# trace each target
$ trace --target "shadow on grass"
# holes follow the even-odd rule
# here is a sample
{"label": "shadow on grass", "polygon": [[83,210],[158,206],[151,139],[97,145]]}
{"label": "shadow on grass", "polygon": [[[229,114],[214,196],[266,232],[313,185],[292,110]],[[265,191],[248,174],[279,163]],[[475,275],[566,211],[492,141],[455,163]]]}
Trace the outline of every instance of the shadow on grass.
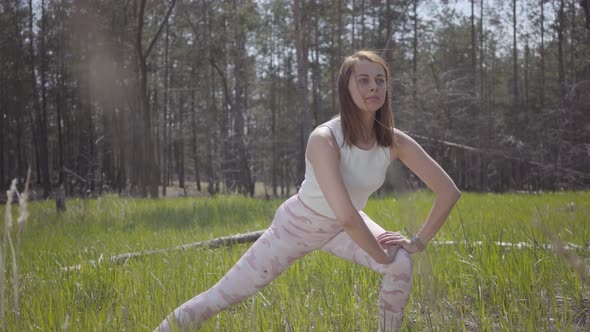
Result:
{"label": "shadow on grass", "polygon": [[158,230],[168,228],[174,228],[178,229],[198,227],[207,227],[215,224],[207,219],[198,217],[193,211],[189,209],[167,208],[158,208],[145,211],[138,214],[139,222],[127,225],[133,227],[142,224],[151,229]]}
{"label": "shadow on grass", "polygon": [[248,204],[242,204],[239,202],[226,202],[219,204],[215,202],[201,201],[196,201],[190,206],[161,207],[150,208],[138,213],[137,217],[139,222],[130,224],[129,227],[136,227],[133,225],[142,224],[151,229],[156,230],[160,230],[168,228],[181,229],[221,227],[228,226],[255,224],[261,221],[265,224],[270,224],[274,211],[274,207]]}

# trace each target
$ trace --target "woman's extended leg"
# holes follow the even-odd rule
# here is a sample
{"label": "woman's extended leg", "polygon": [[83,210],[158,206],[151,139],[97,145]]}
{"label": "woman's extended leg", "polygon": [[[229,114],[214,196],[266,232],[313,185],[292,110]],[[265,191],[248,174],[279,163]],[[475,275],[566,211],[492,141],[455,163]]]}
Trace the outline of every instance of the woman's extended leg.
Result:
{"label": "woman's extended leg", "polygon": [[[402,325],[404,308],[409,299],[412,283],[413,273],[411,260],[409,254],[404,249],[399,249],[393,262],[389,264],[380,264],[375,261],[362,249],[345,232],[341,232],[325,244],[321,249],[328,252],[356,263],[372,269],[383,275],[379,299],[380,314],[379,331],[385,332],[396,331]],[[373,221],[365,214],[361,211],[361,215],[375,237],[386,231]]]}
{"label": "woman's extended leg", "polygon": [[183,330],[197,330],[201,324],[216,314],[232,305],[240,302],[254,294],[273,280],[297,259],[306,254],[301,248],[285,246],[282,232],[274,222],[269,229],[254,243],[238,261],[214,286],[181,305],[161,323],[157,331],[171,331],[171,323],[175,323]]}
{"label": "woman's extended leg", "polygon": [[292,197],[278,209],[272,224],[269,228],[245,253],[217,284],[178,307],[164,320],[156,330],[160,332],[171,331],[171,326],[175,325],[184,330],[195,330],[205,321],[214,315],[254,294],[273,280],[298,259],[313,250],[318,248],[337,232],[329,228],[316,227],[316,222],[310,212],[303,207],[296,197]]}

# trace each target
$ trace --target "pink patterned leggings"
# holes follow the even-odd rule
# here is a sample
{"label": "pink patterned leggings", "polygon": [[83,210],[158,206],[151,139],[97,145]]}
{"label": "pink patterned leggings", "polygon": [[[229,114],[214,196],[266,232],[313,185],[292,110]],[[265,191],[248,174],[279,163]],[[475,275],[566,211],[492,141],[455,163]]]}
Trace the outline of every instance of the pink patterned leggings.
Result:
{"label": "pink patterned leggings", "polygon": [[[156,331],[163,332],[173,331],[171,324],[178,326],[174,330],[192,331],[197,329],[205,321],[221,311],[246,299],[270,283],[298,259],[315,250],[320,249],[372,269],[383,275],[379,301],[380,315],[379,331],[397,331],[403,320],[403,311],[410,295],[412,280],[412,264],[409,254],[403,249],[398,250],[395,260],[389,264],[378,264],[347,235],[335,220],[318,214],[306,207],[295,194],[278,208],[272,224],[216,285],[181,305],[162,321]],[[362,212],[360,213],[373,235],[377,236],[386,231]]]}

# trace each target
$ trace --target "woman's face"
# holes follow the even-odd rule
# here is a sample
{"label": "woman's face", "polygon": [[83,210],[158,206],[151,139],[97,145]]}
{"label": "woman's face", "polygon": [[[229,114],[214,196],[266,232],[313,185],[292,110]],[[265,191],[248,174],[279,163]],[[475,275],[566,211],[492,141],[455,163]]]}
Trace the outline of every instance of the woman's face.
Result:
{"label": "woman's face", "polygon": [[358,60],[354,65],[353,72],[350,77],[348,84],[349,92],[355,104],[361,111],[366,112],[374,113],[380,109],[384,104],[387,91],[387,82],[384,69],[380,64],[372,62],[368,60]]}

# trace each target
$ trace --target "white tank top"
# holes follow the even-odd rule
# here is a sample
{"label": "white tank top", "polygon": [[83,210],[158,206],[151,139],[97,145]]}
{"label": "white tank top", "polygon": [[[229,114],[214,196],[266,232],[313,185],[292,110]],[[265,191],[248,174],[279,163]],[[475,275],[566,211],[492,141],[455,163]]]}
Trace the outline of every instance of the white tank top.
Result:
{"label": "white tank top", "polygon": [[[354,206],[359,211],[364,208],[370,195],[380,188],[384,181],[387,169],[390,164],[390,152],[388,147],[382,147],[376,144],[371,150],[364,150],[352,145],[345,144],[342,129],[340,117],[337,117],[319,126],[327,126],[331,131],[340,149],[340,169],[346,188]],[[311,164],[307,158],[305,160],[306,165],[305,178],[298,193],[299,199],[306,205],[315,211],[325,216],[332,218],[336,218],[335,214],[329,206],[320,188]]]}

